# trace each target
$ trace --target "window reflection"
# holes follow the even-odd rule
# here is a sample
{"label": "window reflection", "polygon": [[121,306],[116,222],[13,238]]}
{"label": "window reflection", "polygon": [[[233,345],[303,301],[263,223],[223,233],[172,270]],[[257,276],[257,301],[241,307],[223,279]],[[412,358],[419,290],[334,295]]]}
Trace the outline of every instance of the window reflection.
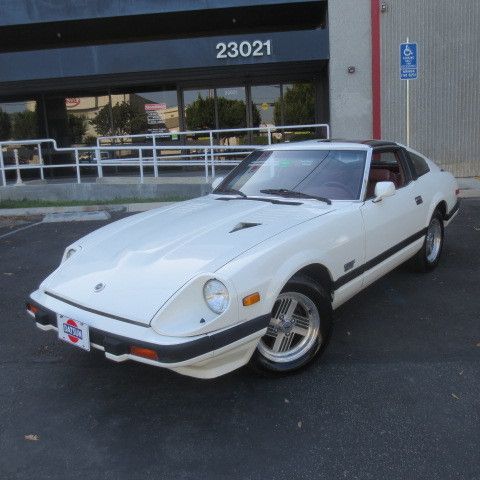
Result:
{"label": "window reflection", "polygon": [[197,130],[207,130],[216,129],[215,108],[215,96],[214,89],[194,89],[192,90],[184,90],[185,122],[188,131]]}
{"label": "window reflection", "polygon": [[[218,129],[239,129],[247,127],[247,116],[246,93],[244,87],[227,87],[216,89],[216,97],[218,117]],[[220,144],[237,145],[241,143],[248,143],[246,139],[248,135],[247,132],[220,132],[219,137]],[[260,120],[257,113],[257,117],[253,122],[253,126],[258,126]]]}
{"label": "window reflection", "polygon": [[[10,102],[0,103],[0,140],[29,139],[38,137],[37,105],[35,101],[31,100],[26,101]],[[30,145],[17,147],[18,159],[20,164],[37,163],[39,162],[38,152],[36,146]],[[15,164],[15,159],[13,149],[4,148],[2,150],[4,165],[11,165]],[[13,171],[9,174],[7,171],[7,176],[13,177]]]}
{"label": "window reflection", "polygon": [[180,128],[180,121],[177,94],[177,90],[167,90],[163,91],[155,91],[138,93],[131,95],[131,101],[140,115],[144,115],[147,124],[146,131],[149,133],[159,133],[178,132]]}
{"label": "window reflection", "polygon": [[[311,124],[315,122],[315,89],[313,83],[294,83],[294,84],[283,85],[283,100],[282,104],[284,121],[286,125],[307,124]],[[275,115],[276,121],[280,120],[281,114],[279,108],[275,108]]]}
{"label": "window reflection", "polygon": [[[278,125],[282,125],[281,114],[281,85],[263,85],[259,86],[251,86],[252,108],[258,112],[260,119],[259,125],[264,127]],[[280,113],[280,119],[273,113],[277,111]]]}
{"label": "window reflection", "polygon": [[37,107],[36,102],[32,100],[25,101],[0,103],[0,140],[25,139],[36,138],[38,134]]}
{"label": "window reflection", "polygon": [[[274,109],[274,119],[276,125],[290,126],[299,125],[307,125],[315,123],[315,85],[312,83],[294,83],[282,85],[282,96],[281,101],[276,101]],[[300,129],[283,129],[274,134],[272,140],[275,142],[282,142],[286,141],[293,142],[319,138],[322,136],[322,132],[311,128],[304,128]]]}
{"label": "window reflection", "polygon": [[97,95],[99,96],[79,97],[74,96],[65,98],[65,106],[67,114],[67,127],[68,135],[72,144],[82,145],[83,144],[94,144],[97,136],[109,135],[112,130],[110,104],[110,100],[108,95]]}
{"label": "window reflection", "polygon": [[[272,128],[272,142],[304,140],[319,134],[311,129],[291,129],[287,131],[278,127],[286,125],[315,124],[315,84],[307,82],[261,85],[187,89],[179,92],[175,88],[141,91],[109,91],[97,92],[90,96],[72,94],[68,96],[58,95],[48,95],[37,103],[33,100],[0,103],[0,139],[53,137],[62,145],[93,145],[98,136],[131,135],[146,133],[172,134],[170,139],[194,140],[200,142],[209,142],[208,134],[192,134],[187,138],[177,134],[180,130],[219,130],[257,127]],[[270,140],[266,132],[221,132],[214,135],[214,141],[221,144],[266,143]],[[179,110],[178,95],[183,95],[184,111]],[[247,105],[247,98],[251,98],[251,104]]]}

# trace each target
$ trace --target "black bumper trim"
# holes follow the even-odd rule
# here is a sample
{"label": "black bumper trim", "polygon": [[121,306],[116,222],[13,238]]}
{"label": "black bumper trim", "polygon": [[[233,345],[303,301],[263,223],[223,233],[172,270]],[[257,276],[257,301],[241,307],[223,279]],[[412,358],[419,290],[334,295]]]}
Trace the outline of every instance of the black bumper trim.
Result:
{"label": "black bumper trim", "polygon": [[[90,327],[90,342],[104,347],[106,353],[118,356],[129,353],[131,345],[150,349],[157,352],[159,363],[175,363],[185,361],[219,349],[257,332],[267,327],[271,318],[270,314],[261,316],[219,332],[206,334],[202,337],[194,340],[172,345],[162,345],[152,344],[121,336]],[[35,316],[35,321],[43,325],[50,325],[57,326],[56,313],[30,299],[27,303],[34,305],[41,310]]]}

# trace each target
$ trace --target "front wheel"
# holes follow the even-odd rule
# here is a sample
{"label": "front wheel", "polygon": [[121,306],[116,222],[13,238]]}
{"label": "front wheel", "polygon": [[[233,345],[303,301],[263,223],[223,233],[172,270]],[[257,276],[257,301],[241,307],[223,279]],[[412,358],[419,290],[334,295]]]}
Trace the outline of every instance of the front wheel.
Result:
{"label": "front wheel", "polygon": [[427,228],[427,230],[424,243],[421,249],[411,260],[411,265],[415,271],[422,272],[432,271],[439,263],[443,247],[444,237],[444,230],[443,217],[440,211],[437,209],[434,213]]}
{"label": "front wheel", "polygon": [[262,338],[252,358],[252,366],[258,370],[273,373],[288,373],[302,368],[317,356],[322,353],[329,340],[332,320],[332,310],[330,300],[326,292],[311,279],[305,276],[298,276],[289,281],[278,297],[272,311],[271,320],[266,333]]}

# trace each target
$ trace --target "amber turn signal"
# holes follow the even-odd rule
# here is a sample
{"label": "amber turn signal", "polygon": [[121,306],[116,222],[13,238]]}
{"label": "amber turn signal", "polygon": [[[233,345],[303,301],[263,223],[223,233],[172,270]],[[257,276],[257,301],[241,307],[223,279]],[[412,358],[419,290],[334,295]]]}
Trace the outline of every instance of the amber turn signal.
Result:
{"label": "amber turn signal", "polygon": [[156,351],[149,349],[135,346],[131,346],[130,348],[130,352],[131,354],[136,356],[145,358],[156,361],[158,360],[158,356]]}
{"label": "amber turn signal", "polygon": [[249,295],[245,297],[244,297],[242,302],[244,306],[250,306],[260,301],[260,294],[257,292],[254,293]]}
{"label": "amber turn signal", "polygon": [[27,304],[27,310],[33,314],[33,315],[37,314],[40,310],[37,306],[31,304]]}

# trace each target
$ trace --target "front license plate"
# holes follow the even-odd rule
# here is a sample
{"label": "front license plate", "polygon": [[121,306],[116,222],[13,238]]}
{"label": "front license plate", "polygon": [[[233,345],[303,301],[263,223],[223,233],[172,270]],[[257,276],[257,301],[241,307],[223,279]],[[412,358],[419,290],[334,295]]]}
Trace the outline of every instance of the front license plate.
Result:
{"label": "front license plate", "polygon": [[87,324],[78,321],[59,314],[57,316],[58,334],[60,339],[68,343],[88,351],[90,351],[89,328]]}

